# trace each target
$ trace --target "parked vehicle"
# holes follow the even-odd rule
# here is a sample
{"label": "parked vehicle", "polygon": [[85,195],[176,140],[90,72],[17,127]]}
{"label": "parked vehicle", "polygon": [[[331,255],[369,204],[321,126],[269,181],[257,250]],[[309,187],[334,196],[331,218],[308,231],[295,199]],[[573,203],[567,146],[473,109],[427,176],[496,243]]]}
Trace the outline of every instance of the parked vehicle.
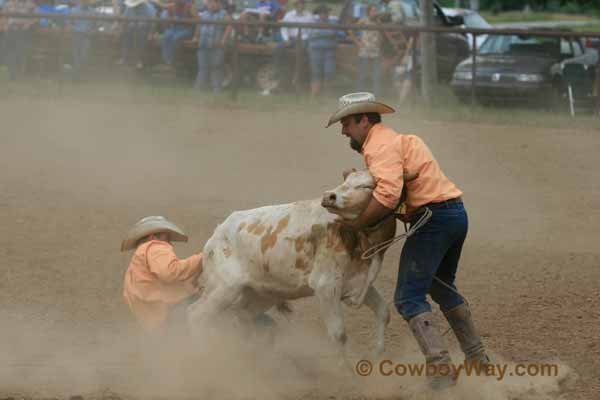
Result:
{"label": "parked vehicle", "polygon": [[[493,26],[486,21],[480,14],[473,10],[457,8],[444,8],[442,10],[449,20],[450,19],[455,24],[464,28],[483,29],[493,29]],[[482,43],[484,42],[488,35],[477,35],[476,42],[478,48],[480,48]],[[469,43],[469,47],[472,51],[472,34],[468,33],[466,35]]]}
{"label": "parked vehicle", "polygon": [[[436,35],[436,60],[438,75],[438,80],[443,83],[447,83],[451,80],[453,71],[460,61],[469,56],[470,52],[470,47],[468,39],[464,34],[458,33],[444,33]],[[436,2],[434,2],[434,20],[437,25],[447,27],[457,27],[461,25],[463,21],[458,18],[453,18],[445,13],[443,8]]]}
{"label": "parked vehicle", "polygon": [[591,75],[598,60],[598,51],[584,48],[580,38],[558,37],[546,37],[523,35],[497,36],[492,35],[482,45],[476,60],[476,76],[473,77],[472,68],[473,57],[466,59],[457,66],[451,84],[452,90],[460,100],[470,99],[472,83],[474,78],[476,98],[484,103],[488,102],[533,103],[555,106],[562,103],[566,94],[563,72],[564,65],[570,63],[580,63]]}

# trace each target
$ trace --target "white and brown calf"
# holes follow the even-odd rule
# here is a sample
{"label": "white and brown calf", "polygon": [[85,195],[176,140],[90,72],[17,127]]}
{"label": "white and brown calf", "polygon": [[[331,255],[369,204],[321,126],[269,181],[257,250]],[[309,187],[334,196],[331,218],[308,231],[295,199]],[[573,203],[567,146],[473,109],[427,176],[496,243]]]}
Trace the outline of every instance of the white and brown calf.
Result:
{"label": "white and brown calf", "polygon": [[239,318],[250,321],[259,314],[286,301],[316,295],[319,301],[322,316],[332,339],[342,346],[346,340],[341,303],[359,308],[363,303],[374,312],[377,322],[376,351],[379,355],[384,350],[384,332],[389,320],[389,308],[373,285],[382,265],[383,252],[368,260],[361,260],[362,251],[394,236],[395,232],[395,220],[389,217],[375,231],[355,232],[340,223],[340,218],[355,219],[369,202],[374,186],[373,179],[367,171],[349,173],[342,185],[327,193],[320,199],[234,212],[217,228],[204,247],[204,266],[205,290],[201,298],[190,307],[188,316],[192,329],[202,329],[210,317],[223,312],[232,312]]}

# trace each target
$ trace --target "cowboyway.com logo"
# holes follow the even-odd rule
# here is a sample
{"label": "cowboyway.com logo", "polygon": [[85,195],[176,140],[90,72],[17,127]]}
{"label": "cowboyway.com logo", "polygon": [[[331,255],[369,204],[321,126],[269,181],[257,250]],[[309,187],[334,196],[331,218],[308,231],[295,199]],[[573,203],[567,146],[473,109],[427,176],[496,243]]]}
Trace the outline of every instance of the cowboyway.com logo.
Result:
{"label": "cowboyway.com logo", "polygon": [[374,373],[384,376],[453,376],[457,378],[461,375],[470,376],[481,376],[494,377],[499,381],[504,379],[508,376],[550,376],[554,377],[558,376],[558,364],[542,364],[538,363],[520,364],[507,364],[493,363],[485,364],[464,362],[461,364],[426,364],[396,363],[390,360],[383,360],[379,362],[374,366],[369,360],[360,360],[355,367],[356,373],[361,376],[368,376]]}

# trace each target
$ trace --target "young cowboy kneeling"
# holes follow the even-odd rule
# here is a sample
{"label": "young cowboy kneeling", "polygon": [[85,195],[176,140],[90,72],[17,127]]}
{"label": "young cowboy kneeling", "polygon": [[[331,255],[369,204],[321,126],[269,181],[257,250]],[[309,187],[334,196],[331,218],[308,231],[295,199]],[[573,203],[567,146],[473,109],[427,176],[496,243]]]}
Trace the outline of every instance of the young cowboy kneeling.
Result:
{"label": "young cowboy kneeling", "polygon": [[177,241],[187,242],[188,237],[180,228],[162,216],[148,216],[140,220],[131,228],[121,246],[121,251],[135,250],[124,278],[124,298],[130,309],[143,328],[150,333],[163,333],[175,326],[185,325],[185,309],[196,299],[199,289],[196,283],[198,278],[202,271],[202,253],[195,254],[185,259],[178,259],[170,242]]}

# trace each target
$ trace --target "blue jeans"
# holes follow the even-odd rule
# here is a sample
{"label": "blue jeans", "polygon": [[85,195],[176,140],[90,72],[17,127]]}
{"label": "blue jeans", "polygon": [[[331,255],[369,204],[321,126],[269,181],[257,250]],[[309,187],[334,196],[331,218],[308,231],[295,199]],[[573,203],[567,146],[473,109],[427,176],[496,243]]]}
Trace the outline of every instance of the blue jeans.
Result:
{"label": "blue jeans", "polygon": [[377,97],[381,94],[381,58],[375,58],[359,57],[359,75],[357,92],[367,91],[366,83],[367,79],[370,75],[372,82],[372,90],[373,94]]}
{"label": "blue jeans", "polygon": [[192,28],[186,27],[179,27],[175,26],[168,29],[164,32],[162,42],[162,55],[163,61],[167,64],[172,65],[177,45],[181,41],[192,37],[193,33]]}
{"label": "blue jeans", "polygon": [[5,36],[4,32],[0,32],[0,65],[3,65],[5,62],[5,55],[4,57],[5,49],[5,40],[4,36]]}
{"label": "blue jeans", "polygon": [[23,72],[29,55],[32,43],[32,31],[29,29],[25,30],[17,29],[10,29],[4,32],[4,61],[8,68],[9,72],[9,76],[11,80],[16,79],[18,73]]}
{"label": "blue jeans", "polygon": [[336,65],[336,48],[317,48],[309,47],[309,55],[311,75],[311,82],[317,82],[329,81],[335,73]]}
{"label": "blue jeans", "polygon": [[122,45],[122,51],[121,56],[124,62],[128,63],[132,61],[130,58],[133,52],[133,62],[142,62],[148,35],[150,28],[147,26],[136,26],[136,24],[131,24],[126,27],[123,38]]}
{"label": "blue jeans", "polygon": [[204,89],[208,87],[209,76],[210,78],[212,89],[215,93],[220,91],[223,74],[224,58],[224,50],[221,46],[216,48],[199,48],[197,51],[197,75],[194,87],[197,89]]}
{"label": "blue jeans", "polygon": [[91,46],[91,38],[88,33],[80,32],[73,32],[73,38],[72,59],[74,72],[77,76],[80,73],[82,66],[88,63]]}
{"label": "blue jeans", "polygon": [[[296,43],[295,39],[292,39],[288,42],[278,42],[275,47],[273,51],[273,62],[275,66],[278,79],[286,78],[285,73],[289,65],[290,59],[288,56],[288,52],[296,48]],[[306,41],[303,41],[303,49],[306,50]],[[288,81],[292,80],[287,76]]]}
{"label": "blue jeans", "polygon": [[468,217],[462,202],[458,203],[445,203],[431,208],[433,214],[430,220],[405,242],[401,255],[397,284],[394,297],[394,303],[398,311],[406,321],[421,313],[431,311],[431,307],[425,298],[428,293],[444,312],[465,302],[462,297],[433,279],[434,276],[456,290],[454,283],[462,248],[468,229]]}

